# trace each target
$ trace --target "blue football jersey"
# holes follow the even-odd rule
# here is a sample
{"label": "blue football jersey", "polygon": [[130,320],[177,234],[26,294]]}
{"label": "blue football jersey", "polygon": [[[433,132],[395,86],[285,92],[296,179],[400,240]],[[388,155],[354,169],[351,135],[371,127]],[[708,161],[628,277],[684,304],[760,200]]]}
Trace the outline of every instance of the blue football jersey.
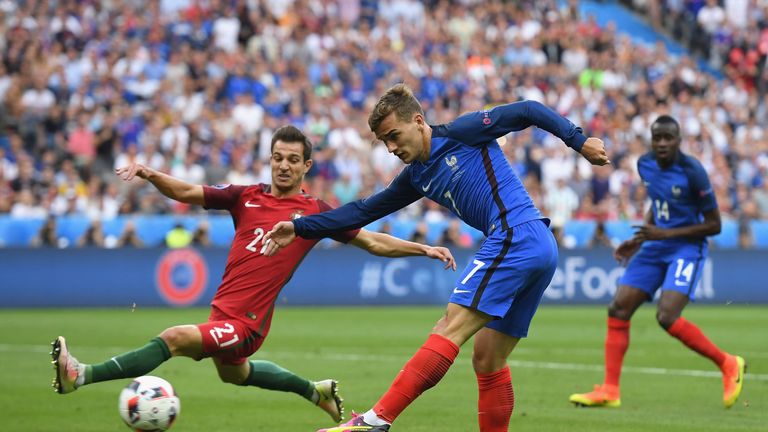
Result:
{"label": "blue football jersey", "polygon": [[510,133],[535,125],[562,139],[567,145],[579,151],[586,140],[580,128],[539,102],[523,101],[463,115],[448,124],[432,126],[430,157],[426,162],[415,161],[403,169],[386,189],[365,199],[353,202],[331,211],[302,218],[294,221],[296,233],[305,239],[328,236],[335,232],[364,226],[425,196],[441,204],[466,223],[487,235],[499,228],[504,229],[529,221],[542,218],[520,180],[510,167],[496,139]]}
{"label": "blue football jersey", "polygon": [[671,167],[663,169],[658,166],[653,151],[642,156],[638,161],[638,171],[647,189],[651,204],[655,225],[664,228],[670,228],[700,224],[703,220],[703,213],[711,211],[717,208],[717,204],[713,190],[706,172],[699,161],[692,157],[681,152]]}

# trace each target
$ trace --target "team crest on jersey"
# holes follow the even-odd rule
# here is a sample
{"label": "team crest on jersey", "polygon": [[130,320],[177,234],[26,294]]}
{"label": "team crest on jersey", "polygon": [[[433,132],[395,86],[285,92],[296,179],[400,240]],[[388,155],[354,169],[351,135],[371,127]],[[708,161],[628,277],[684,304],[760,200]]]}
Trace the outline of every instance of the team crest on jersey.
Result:
{"label": "team crest on jersey", "polygon": [[458,162],[457,158],[455,155],[451,155],[449,159],[449,157],[445,157],[445,163],[451,168],[452,172],[457,170],[459,168],[457,164]]}
{"label": "team crest on jersey", "polygon": [[293,220],[303,217],[304,210],[296,210],[290,215],[290,219]]}
{"label": "team crest on jersey", "polygon": [[682,191],[681,187],[674,185],[676,186],[672,186],[671,191],[674,197],[680,197]]}

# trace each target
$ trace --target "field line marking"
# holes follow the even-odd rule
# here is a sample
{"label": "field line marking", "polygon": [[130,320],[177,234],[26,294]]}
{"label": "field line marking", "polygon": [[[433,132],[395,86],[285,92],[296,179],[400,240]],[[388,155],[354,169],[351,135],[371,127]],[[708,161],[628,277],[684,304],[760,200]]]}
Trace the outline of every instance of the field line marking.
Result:
{"label": "field line marking", "polygon": [[[407,356],[379,355],[367,355],[351,353],[278,351],[264,350],[256,353],[256,357],[275,358],[290,358],[315,359],[320,358],[328,360],[355,362],[374,362],[395,363],[407,361]],[[650,367],[624,366],[621,370],[626,373],[652,375],[663,375],[717,378],[722,378],[721,372],[699,370]],[[534,369],[569,370],[603,372],[603,365],[572,363],[520,360],[512,360],[507,362],[514,367]],[[19,352],[46,353],[50,352],[50,347],[43,345],[28,345],[0,344],[0,352]],[[117,352],[132,349],[125,347],[106,347],[78,346],[74,349],[84,351]],[[746,377],[751,380],[768,381],[768,374],[761,374],[747,373]],[[468,359],[457,359],[455,363],[470,364]]]}

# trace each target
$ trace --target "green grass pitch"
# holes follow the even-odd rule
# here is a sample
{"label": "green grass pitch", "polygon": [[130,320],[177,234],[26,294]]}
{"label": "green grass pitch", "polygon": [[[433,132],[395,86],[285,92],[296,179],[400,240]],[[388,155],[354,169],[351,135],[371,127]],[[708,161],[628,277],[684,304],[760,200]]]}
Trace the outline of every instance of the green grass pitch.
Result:
{"label": "green grass pitch", "polygon": [[[646,306],[634,317],[624,375],[621,409],[576,409],[566,401],[570,393],[586,391],[602,379],[602,350],[605,327],[604,307],[542,307],[533,321],[530,337],[521,343],[511,357],[516,403],[510,431],[717,431],[768,431],[768,307],[691,306],[685,316],[700,326],[722,348],[745,356],[749,366],[741,399],[730,411],[721,405],[721,381],[714,366],[664,333],[653,320],[654,308]],[[124,309],[76,309],[0,310],[0,411],[4,412],[3,429],[15,431],[126,431],[117,411],[118,394],[128,380],[99,383],[65,396],[55,394],[49,385],[53,374],[48,353],[50,341],[59,334],[66,336],[73,353],[84,362],[98,362],[142,344],[168,326],[205,321],[207,309]],[[278,308],[269,339],[254,358],[268,359],[311,379],[337,378],[347,403],[347,411],[368,409],[385,390],[402,365],[422,343],[443,308]],[[220,383],[210,360],[198,362],[183,358],[171,360],[152,373],[170,380],[181,397],[182,411],[173,431],[310,431],[329,425],[326,415],[296,395]],[[475,431],[476,427],[476,384],[470,361],[470,349],[465,349],[440,385],[423,395],[398,420],[393,431]]]}

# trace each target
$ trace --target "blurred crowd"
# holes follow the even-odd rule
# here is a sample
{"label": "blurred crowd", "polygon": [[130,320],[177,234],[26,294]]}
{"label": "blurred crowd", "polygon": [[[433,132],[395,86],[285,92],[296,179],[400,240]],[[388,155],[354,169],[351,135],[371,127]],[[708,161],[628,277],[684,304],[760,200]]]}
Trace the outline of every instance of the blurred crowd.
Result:
{"label": "blurred crowd", "polygon": [[[551,0],[504,2],[472,0],[187,0],[31,1],[0,0],[0,213],[25,219],[77,214],[103,220],[126,214],[183,214],[203,211],[167,200],[143,180],[124,184],[114,174],[114,169],[137,161],[195,184],[270,183],[270,135],[279,126],[290,123],[304,130],[314,142],[314,166],[306,180],[305,190],[337,206],[383,188],[403,166],[375,141],[365,122],[369,111],[383,91],[395,82],[407,82],[422,101],[431,124],[444,123],[463,113],[528,98],[545,103],[584,128],[586,134],[604,138],[613,165],[594,168],[548,133],[531,129],[502,138],[504,152],[539,206],[559,230],[568,220],[641,220],[647,198],[636,171],[636,160],[649,149],[649,124],[660,114],[671,114],[683,125],[683,150],[699,159],[708,171],[724,217],[741,221],[768,218],[768,97],[765,90],[766,36],[751,29],[764,27],[766,8],[749,1],[744,28],[726,20],[711,28],[731,34],[730,41],[761,66],[747,68],[713,36],[709,52],[720,53],[726,78],[719,80],[700,71],[691,57],[672,58],[662,45],[637,45],[611,25],[600,28],[593,18],[580,16],[577,3]],[[402,211],[397,217],[448,223],[449,213],[424,199]],[[702,2],[662,1],[664,8]]]}
{"label": "blurred crowd", "polygon": [[624,4],[646,14],[656,28],[665,31],[684,43],[691,52],[704,58],[713,68],[722,70],[725,76],[734,81],[742,81],[749,90],[756,90],[763,96],[768,90],[768,70],[766,66],[766,55],[768,55],[768,1],[764,0],[621,0]]}

